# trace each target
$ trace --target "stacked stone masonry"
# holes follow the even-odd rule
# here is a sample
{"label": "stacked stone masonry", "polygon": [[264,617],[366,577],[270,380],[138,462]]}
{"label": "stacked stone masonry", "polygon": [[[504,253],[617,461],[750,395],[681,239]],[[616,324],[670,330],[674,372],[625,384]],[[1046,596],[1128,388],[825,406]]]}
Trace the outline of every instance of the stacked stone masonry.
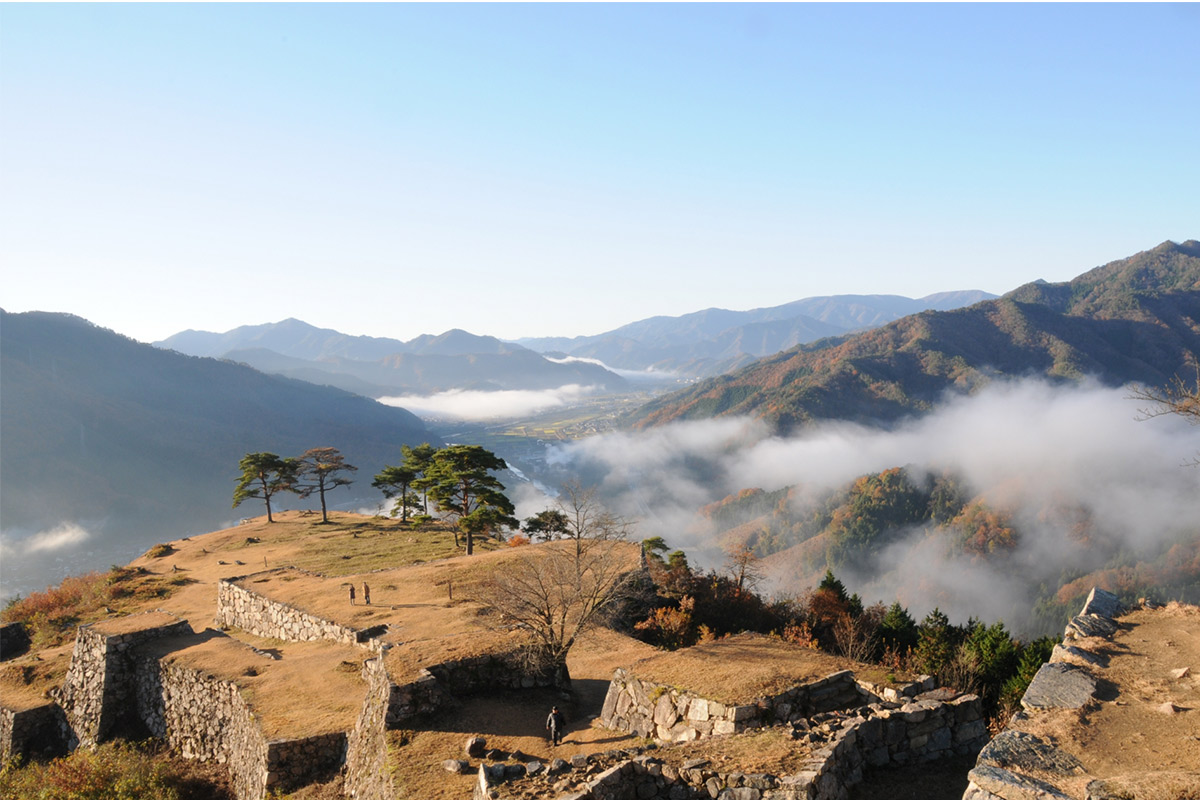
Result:
{"label": "stacked stone masonry", "polygon": [[[218,604],[215,622],[218,626],[237,628],[257,636],[295,642],[328,641],[345,644],[366,644],[370,646],[375,640],[365,632],[327,620],[303,611],[289,604],[269,599],[242,586],[240,582],[256,577],[252,575],[223,580],[218,583]],[[292,568],[270,572],[301,572]]]}
{"label": "stacked stone masonry", "polygon": [[[307,738],[269,741],[235,684],[139,651],[140,646],[165,637],[198,637],[185,620],[148,620],[145,627],[130,626],[131,632],[109,635],[90,625],[80,626],[66,678],[50,703],[26,711],[0,707],[0,756],[61,754],[78,746],[96,744],[128,730],[143,730],[168,742],[183,757],[226,765],[239,800],[258,800],[273,791],[288,792],[343,772],[347,796],[369,800],[393,800],[396,795],[386,768],[386,731],[435,712],[454,696],[494,688],[515,688],[553,685],[555,676],[530,673],[513,660],[492,655],[462,659],[423,668],[414,681],[398,683],[388,674],[383,657],[389,646],[378,638],[387,628],[355,630],[247,590],[238,578],[219,582],[216,624],[241,629],[258,636],[296,642],[325,641],[358,645],[376,656],[365,661],[362,676],[369,690],[353,730]],[[203,636],[225,635],[210,629]]]}
{"label": "stacked stone masonry", "polygon": [[14,757],[28,758],[35,757],[55,757],[66,753],[66,739],[67,723],[60,707],[54,703],[47,703],[30,709],[18,710],[0,707],[0,765]]}
{"label": "stacked stone masonry", "polygon": [[988,740],[979,697],[931,689],[931,680],[887,688],[892,700],[882,700],[846,670],[749,704],[725,704],[634,677],[624,670],[616,670],[601,719],[608,726],[654,738],[668,748],[708,736],[731,735],[774,725],[794,733],[805,731],[811,754],[798,771],[784,775],[720,772],[704,760],[675,767],[653,754],[612,753],[605,756],[575,757],[579,764],[482,765],[475,789],[476,800],[488,798],[497,784],[514,780],[546,780],[543,776],[581,768],[590,777],[584,787],[559,800],[681,800],[721,798],[728,800],[832,800],[846,797],[846,788],[862,781],[865,769],[926,762],[945,757],[975,753]]}
{"label": "stacked stone masonry", "polygon": [[[1074,756],[1037,737],[1016,728],[1030,713],[1053,709],[1079,709],[1093,700],[1098,686],[1097,677],[1088,670],[1067,661],[1071,657],[1095,664],[1094,655],[1074,645],[1077,639],[1092,637],[1110,639],[1118,629],[1115,619],[1123,610],[1118,598],[1109,592],[1093,588],[1081,612],[1067,624],[1062,644],[1055,647],[1050,659],[1035,675],[1021,701],[1023,711],[1016,714],[1006,730],[999,734],[980,751],[975,768],[969,773],[969,783],[962,800],[1070,800],[1070,796],[1045,776],[1076,777],[1084,773],[1081,764]],[[1105,797],[1104,791],[1092,790],[1103,781],[1095,781],[1088,785],[1088,798]],[[1027,776],[1023,771],[1036,771],[1041,778]]]}
{"label": "stacked stone masonry", "polygon": [[[798,685],[778,695],[743,704],[726,704],[669,686],[638,678],[619,668],[611,681],[601,714],[601,721],[606,727],[666,742],[691,741],[705,736],[730,734],[779,722],[790,722],[811,717],[821,712],[856,707],[880,698],[881,687],[857,681],[852,671],[837,672],[811,683]],[[928,678],[918,682],[886,687],[884,699],[895,701],[933,687],[933,680]]]}
{"label": "stacked stone masonry", "polygon": [[30,644],[30,640],[24,624],[16,622],[0,625],[0,660],[5,660],[16,657],[27,650]]}

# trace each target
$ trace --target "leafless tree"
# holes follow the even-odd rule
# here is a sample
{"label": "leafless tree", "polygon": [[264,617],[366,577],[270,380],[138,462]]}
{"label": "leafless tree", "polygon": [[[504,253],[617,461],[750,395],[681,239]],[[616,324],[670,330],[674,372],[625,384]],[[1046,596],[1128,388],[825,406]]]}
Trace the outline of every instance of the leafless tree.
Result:
{"label": "leafless tree", "polygon": [[840,614],[833,627],[834,638],[838,652],[846,658],[860,662],[872,661],[879,642],[879,625],[883,615],[883,606],[877,605],[867,609],[857,616],[847,613]]}
{"label": "leafless tree", "polygon": [[568,482],[562,487],[563,491],[556,503],[558,510],[566,517],[566,531],[563,537],[574,540],[577,555],[581,555],[589,542],[626,539],[633,526],[631,521],[609,511],[597,499],[595,487],[584,487],[578,480]]}
{"label": "leafless tree", "polygon": [[725,548],[727,559],[724,566],[736,583],[739,592],[753,590],[761,581],[763,577],[761,559],[750,545],[743,541],[728,543]]}
{"label": "leafless tree", "polygon": [[584,632],[613,619],[641,592],[639,546],[621,541],[587,539],[574,542],[559,541],[521,548],[521,555],[495,572],[494,578],[480,588],[478,600],[495,612],[496,621],[505,627],[516,626],[527,631],[532,639],[527,654],[530,662],[540,670],[565,675],[566,655]]}
{"label": "leafless tree", "polygon": [[[1191,424],[1200,426],[1200,364],[1196,368],[1195,384],[1191,385],[1177,375],[1163,387],[1151,387],[1144,385],[1135,385],[1132,390],[1132,399],[1149,404],[1139,409],[1140,418],[1144,420],[1171,414],[1182,416]],[[1188,463],[1193,466],[1200,466],[1200,456]]]}

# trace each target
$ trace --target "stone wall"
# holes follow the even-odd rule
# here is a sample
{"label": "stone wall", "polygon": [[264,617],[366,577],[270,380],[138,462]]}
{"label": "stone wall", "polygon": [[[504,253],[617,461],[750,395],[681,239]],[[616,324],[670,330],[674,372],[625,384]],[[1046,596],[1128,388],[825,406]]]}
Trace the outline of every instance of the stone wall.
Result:
{"label": "stone wall", "polygon": [[0,660],[5,660],[16,657],[26,651],[31,643],[24,624],[19,622],[0,624]]}
{"label": "stone wall", "polygon": [[393,705],[390,699],[396,689],[385,669],[383,657],[364,661],[362,677],[369,687],[360,715],[348,738],[345,766],[345,794],[358,800],[393,800],[396,794],[388,766],[387,735],[389,712]]}
{"label": "stone wall", "polygon": [[[981,750],[975,767],[969,774],[969,783],[962,800],[1049,800],[1068,797],[1065,793],[1048,781],[1046,777],[1074,778],[1081,772],[1078,759],[1037,736],[1015,729],[1026,717],[1024,712],[1018,712],[1007,727]],[[1063,642],[1055,647],[1049,661],[1038,670],[1022,698],[1021,704],[1025,712],[1042,709],[1079,709],[1094,699],[1098,686],[1097,679],[1085,669],[1070,663],[1071,657],[1095,664],[1097,656],[1074,645],[1077,639],[1095,637],[1109,640],[1118,629],[1115,619],[1123,610],[1118,598],[1109,592],[1093,588],[1080,613],[1070,620],[1064,633]],[[1023,775],[1022,771],[1034,771],[1040,778]]]}
{"label": "stone wall", "polygon": [[667,742],[690,741],[704,736],[734,733],[756,727],[806,718],[820,712],[859,706],[872,699],[858,684],[850,671],[837,672],[811,683],[796,686],[778,695],[744,704],[726,704],[666,685],[640,679],[623,669],[617,669],[609,687],[601,714],[601,722],[607,727]]}
{"label": "stone wall", "polygon": [[91,746],[101,741],[115,729],[132,706],[134,682],[132,657],[133,647],[160,637],[193,632],[186,621],[179,620],[167,624],[115,635],[106,635],[90,625],[79,626],[69,668],[62,687],[55,692],[55,699],[63,710],[70,732],[67,749],[73,749],[79,744]]}
{"label": "stone wall", "polygon": [[[818,712],[807,718],[792,713],[790,722],[776,725],[782,733],[787,730],[810,753],[799,770],[790,774],[753,774],[716,768],[706,760],[668,759],[672,744],[656,755],[643,753],[632,758],[625,752],[593,756],[580,756],[546,765],[535,762],[513,770],[513,765],[482,765],[475,793],[478,800],[486,798],[494,784],[515,778],[537,784],[528,792],[536,795],[564,782],[585,782],[560,800],[679,800],[723,798],[730,800],[839,800],[845,797],[846,788],[860,782],[866,769],[927,762],[952,755],[970,755],[988,740],[980,699],[974,695],[957,695],[945,689],[914,696],[904,703],[882,701],[852,709]],[[846,693],[843,673],[835,673],[818,685],[817,697],[835,698]],[[727,713],[722,719],[731,722]]]}
{"label": "stone wall", "polygon": [[362,644],[371,642],[370,634],[322,618],[301,610],[289,604],[269,599],[236,583],[254,576],[245,576],[218,581],[217,611],[215,621],[218,626],[235,627],[257,636],[297,642],[318,641],[331,641],[346,644]]}
{"label": "stone wall", "polygon": [[[586,783],[561,800],[681,800],[722,797],[732,800],[832,800],[845,797],[846,787],[861,781],[865,768],[924,762],[977,751],[987,738],[979,698],[966,694],[945,701],[926,694],[906,704],[878,703],[848,712],[821,712],[811,720],[792,724],[805,729],[811,754],[797,772],[784,775],[722,771],[700,758],[673,765],[665,757],[671,746],[659,756],[643,753],[631,759],[620,753],[601,756],[575,756],[572,761],[544,765],[535,762],[524,767],[524,780],[545,783],[547,789],[574,773],[586,777]],[[486,798],[494,784],[509,779],[511,768],[481,767],[475,797]]]}
{"label": "stone wall", "polygon": [[61,709],[57,704],[49,703],[18,711],[0,706],[0,765],[17,756],[27,759],[33,757],[55,757],[65,754],[68,727]]}
{"label": "stone wall", "polygon": [[264,796],[267,785],[267,741],[235,684],[179,665],[148,656],[140,659],[136,673],[136,705],[141,720],[152,735],[166,741],[184,758],[215,762],[226,765],[239,798],[256,798]]}

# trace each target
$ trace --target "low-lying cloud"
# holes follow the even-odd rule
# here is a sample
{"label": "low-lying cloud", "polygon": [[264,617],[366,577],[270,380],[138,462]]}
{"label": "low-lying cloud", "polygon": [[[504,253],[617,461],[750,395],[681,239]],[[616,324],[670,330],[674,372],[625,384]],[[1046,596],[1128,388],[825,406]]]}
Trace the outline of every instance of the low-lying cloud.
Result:
{"label": "low-lying cloud", "polygon": [[0,552],[7,555],[48,554],[75,547],[91,538],[91,534],[82,526],[73,522],[64,522],[52,528],[40,531],[28,537],[18,538],[6,535],[0,539]]}
{"label": "low-lying cloud", "polygon": [[[752,486],[770,491],[793,485],[814,492],[840,487],[859,476],[898,466],[934,473],[950,470],[962,476],[972,494],[982,494],[990,505],[1011,510],[1024,536],[1017,552],[1004,563],[949,555],[921,528],[877,556],[874,571],[849,576],[848,585],[869,600],[899,598],[923,613],[936,604],[962,618],[972,614],[1011,619],[1027,610],[1029,578],[1056,579],[1064,570],[1097,569],[1071,538],[1072,513],[1086,513],[1095,538],[1106,543],[1094,556],[1097,561],[1121,550],[1152,554],[1174,541],[1196,538],[1200,524],[1200,470],[1180,466],[1200,450],[1200,429],[1172,416],[1139,422],[1138,405],[1125,391],[1092,384],[1066,387],[1032,380],[994,384],[977,395],[950,399],[934,413],[887,431],[831,421],[787,438],[773,436],[756,420],[728,419],[678,423],[641,432],[621,432],[561,445],[551,456],[557,465],[596,476],[606,498],[621,513],[641,517],[640,536],[662,535],[670,546],[686,549],[693,560],[715,565],[722,557],[695,518],[699,506]],[[1062,516],[1046,515],[1047,508],[1064,508]]]}
{"label": "low-lying cloud", "polygon": [[576,363],[585,363],[599,366],[633,382],[662,383],[675,381],[679,379],[678,373],[672,371],[656,369],[652,367],[641,370],[633,370],[614,367],[596,358],[569,356],[558,358],[544,356],[548,361],[559,364]]}
{"label": "low-lying cloud", "polygon": [[595,387],[570,384],[555,388],[542,390],[510,390],[486,391],[457,389],[426,396],[415,395],[380,397],[379,403],[404,408],[424,419],[480,421],[518,417],[576,403],[596,391]]}

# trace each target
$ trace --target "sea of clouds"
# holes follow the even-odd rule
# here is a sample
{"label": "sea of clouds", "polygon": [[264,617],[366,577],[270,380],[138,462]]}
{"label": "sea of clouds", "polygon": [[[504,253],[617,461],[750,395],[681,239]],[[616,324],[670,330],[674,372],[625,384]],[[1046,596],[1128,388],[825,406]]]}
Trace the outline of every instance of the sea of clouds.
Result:
{"label": "sea of clouds", "polygon": [[[587,475],[617,512],[638,518],[640,537],[658,535],[704,566],[718,566],[722,555],[695,514],[699,507],[751,486],[770,491],[793,485],[814,493],[845,485],[859,476],[898,466],[937,474],[950,469],[963,477],[971,494],[983,494],[990,505],[1011,510],[1023,534],[1017,551],[1007,560],[985,560],[953,555],[925,529],[912,530],[878,556],[869,570],[838,576],[868,601],[898,599],[920,615],[937,605],[957,618],[1020,619],[1029,612],[1031,583],[1101,566],[1115,551],[1151,557],[1173,542],[1200,536],[1200,469],[1184,466],[1200,452],[1200,429],[1173,415],[1147,420],[1127,390],[1090,384],[1064,386],[1033,379],[995,383],[974,396],[952,396],[933,413],[886,430],[842,422],[825,422],[788,437],[774,436],[757,420],[728,418],[677,423],[642,431],[616,432],[557,446],[549,458],[561,471]],[[1103,544],[1090,553],[1070,538],[1073,516],[1046,515],[1046,508],[1082,509],[1090,516],[1094,540]],[[796,576],[774,575],[775,589],[797,592]]]}

